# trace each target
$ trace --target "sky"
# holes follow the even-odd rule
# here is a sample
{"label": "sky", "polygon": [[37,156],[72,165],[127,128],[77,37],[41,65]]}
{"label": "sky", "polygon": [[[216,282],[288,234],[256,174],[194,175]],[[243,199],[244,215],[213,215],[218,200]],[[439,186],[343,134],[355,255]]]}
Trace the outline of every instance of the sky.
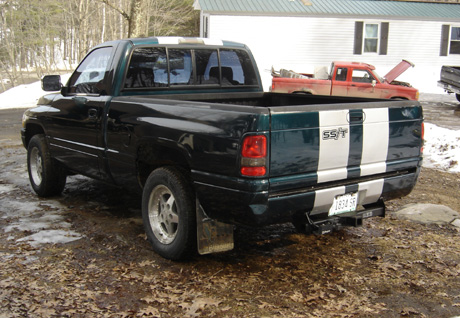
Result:
{"label": "sky", "polygon": [[[449,172],[460,172],[460,130],[453,130],[440,127],[425,121],[425,135],[424,158],[423,166]],[[21,85],[8,90],[0,95],[0,110],[11,108],[29,108],[35,106],[38,100],[46,92],[42,91],[40,82],[36,82],[31,84]],[[63,75],[62,82],[66,82],[69,75]]]}

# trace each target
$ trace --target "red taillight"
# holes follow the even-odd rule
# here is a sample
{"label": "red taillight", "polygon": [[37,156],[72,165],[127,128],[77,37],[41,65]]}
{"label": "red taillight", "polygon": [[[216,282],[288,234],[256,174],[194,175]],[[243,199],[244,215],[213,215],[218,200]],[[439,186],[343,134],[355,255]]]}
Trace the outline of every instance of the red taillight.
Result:
{"label": "red taillight", "polygon": [[242,167],[241,170],[241,174],[246,176],[250,176],[254,177],[259,176],[264,176],[266,173],[266,167]]}
{"label": "red taillight", "polygon": [[243,157],[252,158],[261,158],[266,156],[267,146],[266,137],[262,135],[257,135],[255,136],[248,136],[243,140],[242,155]]}
{"label": "red taillight", "polygon": [[264,176],[267,171],[266,167],[267,145],[267,138],[263,135],[254,135],[252,136],[247,136],[243,141],[241,153],[241,167],[240,171],[242,175],[254,177],[259,176]]}

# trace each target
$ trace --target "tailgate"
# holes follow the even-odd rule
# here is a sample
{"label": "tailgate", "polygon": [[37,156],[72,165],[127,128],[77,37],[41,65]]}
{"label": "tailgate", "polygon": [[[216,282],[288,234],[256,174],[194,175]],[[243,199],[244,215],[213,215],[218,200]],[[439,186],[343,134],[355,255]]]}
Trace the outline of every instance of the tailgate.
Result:
{"label": "tailgate", "polygon": [[443,82],[452,84],[456,86],[460,86],[460,67],[450,66],[442,66],[441,73],[441,81]]}
{"label": "tailgate", "polygon": [[421,149],[422,109],[417,101],[379,101],[379,102],[333,105],[275,107],[271,108],[270,188],[272,194],[277,192],[284,193],[298,189],[308,191],[356,182],[367,181],[408,170],[415,169],[420,163]]}

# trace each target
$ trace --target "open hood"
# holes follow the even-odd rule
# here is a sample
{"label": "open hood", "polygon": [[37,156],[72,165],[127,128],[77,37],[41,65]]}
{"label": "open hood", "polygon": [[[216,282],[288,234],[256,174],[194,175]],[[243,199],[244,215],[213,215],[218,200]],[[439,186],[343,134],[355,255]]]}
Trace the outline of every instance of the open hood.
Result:
{"label": "open hood", "polygon": [[390,71],[384,76],[385,81],[389,83],[391,83],[399,76],[404,72],[410,67],[414,67],[414,64],[406,60],[403,60]]}

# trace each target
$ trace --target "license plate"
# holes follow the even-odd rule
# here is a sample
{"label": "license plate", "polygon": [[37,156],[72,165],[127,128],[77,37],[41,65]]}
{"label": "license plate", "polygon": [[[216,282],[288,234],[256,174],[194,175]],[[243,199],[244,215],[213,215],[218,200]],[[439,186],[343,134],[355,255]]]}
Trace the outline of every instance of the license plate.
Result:
{"label": "license plate", "polygon": [[358,195],[357,193],[346,193],[348,194],[339,195],[335,197],[332,205],[329,211],[329,216],[355,211],[357,207]]}

